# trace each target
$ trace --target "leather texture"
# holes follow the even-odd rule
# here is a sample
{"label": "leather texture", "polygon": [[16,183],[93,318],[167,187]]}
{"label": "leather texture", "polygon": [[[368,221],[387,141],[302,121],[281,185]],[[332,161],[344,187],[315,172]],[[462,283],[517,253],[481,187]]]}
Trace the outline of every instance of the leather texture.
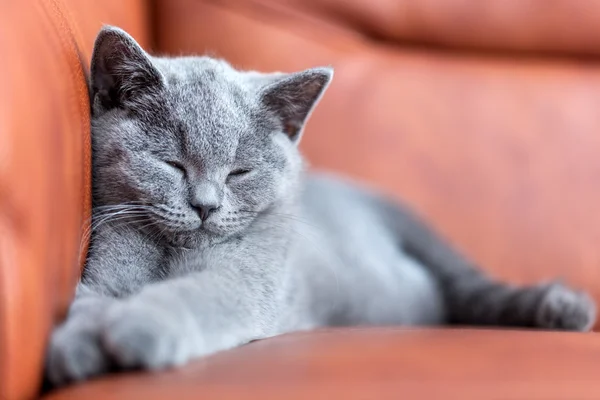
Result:
{"label": "leather texture", "polygon": [[[366,182],[412,205],[465,253],[498,277],[521,284],[560,276],[600,297],[600,156],[600,64],[595,56],[600,50],[600,6],[592,0],[491,0],[486,2],[455,0],[245,0],[23,0],[0,2],[0,308],[0,400],[34,399],[39,388],[45,344],[52,325],[61,320],[73,293],[85,252],[90,206],[89,108],[84,70],[89,63],[94,37],[103,23],[118,25],[128,31],[145,47],[172,54],[210,52],[246,69],[291,71],[329,63],[336,68],[334,83],[310,121],[302,146],[314,168],[336,170]],[[103,379],[50,394],[50,399],[170,398],[397,398],[399,394],[412,398],[598,399],[600,394],[596,371],[600,347],[598,334],[578,334],[464,330],[354,329],[290,335],[260,342],[200,361],[178,371],[156,374],[127,374]]]}
{"label": "leather texture", "polygon": [[199,399],[214,400],[286,399],[295,400],[316,399],[378,400],[415,399],[478,400],[491,399],[514,400],[549,400],[562,399],[597,400],[600,396],[600,382],[597,378],[597,365],[600,354],[600,337],[596,334],[573,334],[508,331],[442,330],[362,329],[352,329],[290,334],[258,342],[195,362],[179,370],[156,375],[144,373],[110,377],[53,393],[44,400],[96,399],[111,400]]}
{"label": "leather texture", "polygon": [[99,2],[68,0],[22,0],[0,2],[0,80],[0,227],[0,400],[32,399],[39,389],[45,344],[53,323],[61,319],[72,296],[86,248],[85,232],[89,222],[90,200],[90,160],[89,105],[85,75],[94,35],[103,22],[115,22],[139,31],[147,32],[146,3],[128,1],[125,7],[117,0]]}

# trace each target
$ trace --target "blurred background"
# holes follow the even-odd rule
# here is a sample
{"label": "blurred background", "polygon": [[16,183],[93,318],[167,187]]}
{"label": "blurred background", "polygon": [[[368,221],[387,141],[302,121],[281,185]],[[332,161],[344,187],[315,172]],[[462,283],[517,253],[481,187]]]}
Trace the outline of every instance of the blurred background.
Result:
{"label": "blurred background", "polygon": [[12,0],[0,2],[0,180],[0,377],[0,399],[27,398],[35,392],[48,329],[64,314],[79,274],[82,226],[89,216],[89,106],[85,81],[94,38],[102,24],[116,25],[131,33],[142,46],[159,55],[208,54],[226,59],[238,68],[266,71],[294,71],[325,64],[336,68],[333,83],[310,120],[301,146],[312,168],[332,170],[358,179],[412,205],[457,247],[496,276],[521,284],[560,276],[600,298],[600,2],[594,0],[148,0]]}

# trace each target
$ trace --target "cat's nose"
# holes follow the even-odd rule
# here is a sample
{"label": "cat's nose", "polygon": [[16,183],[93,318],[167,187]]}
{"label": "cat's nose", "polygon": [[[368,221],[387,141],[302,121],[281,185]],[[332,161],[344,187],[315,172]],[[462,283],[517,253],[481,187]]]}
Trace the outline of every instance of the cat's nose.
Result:
{"label": "cat's nose", "polygon": [[222,191],[217,185],[209,181],[205,181],[197,184],[194,189],[195,189],[191,197],[190,202],[191,207],[195,209],[202,221],[205,221],[210,215],[214,211],[219,208],[223,196]]}
{"label": "cat's nose", "polygon": [[212,212],[218,208],[218,205],[214,203],[204,203],[195,201],[191,201],[190,204],[198,214],[203,222],[204,221],[209,217],[209,216]]}

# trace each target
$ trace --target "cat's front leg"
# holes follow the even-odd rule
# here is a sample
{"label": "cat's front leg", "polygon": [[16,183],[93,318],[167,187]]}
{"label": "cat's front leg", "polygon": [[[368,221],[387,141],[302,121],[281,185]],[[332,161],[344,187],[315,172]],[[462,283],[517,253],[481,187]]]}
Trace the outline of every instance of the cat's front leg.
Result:
{"label": "cat's front leg", "polygon": [[101,342],[105,319],[109,310],[120,301],[119,298],[126,298],[157,279],[163,259],[161,250],[150,242],[139,232],[129,229],[113,229],[109,224],[105,224],[95,231],[95,245],[88,258],[82,279],[78,285],[76,295],[66,319],[53,331],[48,346],[46,362],[46,376],[52,385],[61,385],[69,382],[83,380],[106,372],[113,363]]}
{"label": "cat's front leg", "polygon": [[139,367],[146,369],[159,369],[182,364],[195,357],[206,355],[243,344],[255,339],[271,336],[275,333],[276,297],[270,290],[268,285],[260,287],[209,271],[205,271],[148,286],[138,294],[111,306],[103,327],[101,339],[104,347],[118,367],[125,368]]}
{"label": "cat's front leg", "polygon": [[55,329],[51,336],[46,361],[46,373],[49,380],[52,384],[58,386],[73,381],[83,380],[108,371],[110,363],[101,345],[100,334],[106,312],[117,299],[90,292],[84,285],[79,285],[76,297],[71,307],[68,319],[61,325]]}

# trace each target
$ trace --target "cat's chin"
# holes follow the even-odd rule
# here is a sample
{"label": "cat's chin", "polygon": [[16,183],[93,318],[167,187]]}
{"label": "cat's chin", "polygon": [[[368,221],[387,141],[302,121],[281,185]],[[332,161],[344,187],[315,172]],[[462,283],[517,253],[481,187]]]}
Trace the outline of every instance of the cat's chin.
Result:
{"label": "cat's chin", "polygon": [[217,226],[211,227],[208,223],[197,229],[198,230],[173,233],[166,238],[171,247],[185,249],[197,249],[225,241],[239,233],[238,231],[232,232],[219,230]]}
{"label": "cat's chin", "polygon": [[215,240],[223,240],[227,238],[238,234],[243,231],[251,224],[251,220],[237,221],[235,223],[229,222],[225,222],[219,219],[211,220],[213,219],[209,219],[203,223],[199,230],[203,234],[212,238]]}
{"label": "cat's chin", "polygon": [[188,249],[195,249],[201,246],[202,240],[201,238],[202,234],[194,232],[183,232],[174,234],[167,238],[170,246],[175,248]]}

